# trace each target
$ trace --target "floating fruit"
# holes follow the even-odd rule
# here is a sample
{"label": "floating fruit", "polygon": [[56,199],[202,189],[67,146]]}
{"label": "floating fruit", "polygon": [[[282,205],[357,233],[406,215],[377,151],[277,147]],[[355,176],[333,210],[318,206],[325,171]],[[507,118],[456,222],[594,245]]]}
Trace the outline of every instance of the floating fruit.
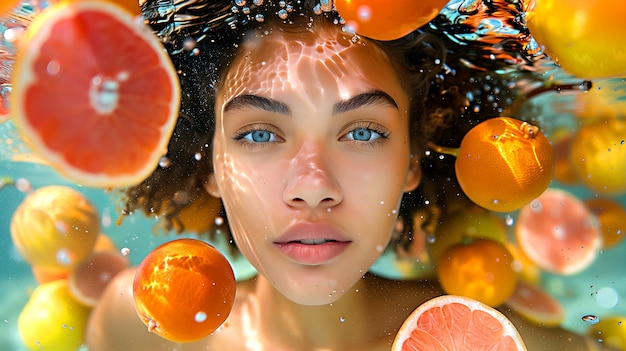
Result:
{"label": "floating fruit", "polygon": [[19,2],[19,0],[3,0],[0,4],[0,16],[6,15],[8,13],[14,8],[16,7]]}
{"label": "floating fruit", "polygon": [[82,1],[51,5],[33,20],[19,46],[12,75],[13,92],[11,96],[12,116],[22,135],[53,167],[70,178],[85,185],[106,187],[125,186],[139,183],[152,173],[165,151],[178,116],[180,93],[178,77],[166,52],[153,33],[126,10],[104,1]]}
{"label": "floating fruit", "polygon": [[352,30],[361,35],[378,40],[392,40],[397,39],[409,33],[426,24],[437,16],[443,7],[447,4],[448,0],[426,0],[420,1],[402,0],[398,0],[391,2],[383,0],[335,0],[334,4],[338,12]]}
{"label": "floating fruit", "polygon": [[626,121],[618,120],[609,120],[598,123],[586,125],[580,128],[572,143],[570,157],[570,161],[575,172],[583,183],[592,190],[599,193],[615,195],[626,193],[626,151]]}
{"label": "floating fruit", "polygon": [[31,350],[76,351],[83,343],[84,333],[88,318],[90,309],[76,301],[70,294],[66,280],[58,280],[37,286],[19,316],[17,321],[19,334],[26,347]]}
{"label": "floating fruit", "polygon": [[626,350],[626,316],[618,316],[614,315],[601,318],[597,323],[590,326],[587,333],[591,340],[596,340],[602,344],[615,348],[617,350]]}
{"label": "floating fruit", "polygon": [[107,250],[105,251],[95,251],[78,265],[70,271],[68,278],[70,291],[77,300],[85,305],[93,307],[97,302],[106,287],[116,274],[128,267],[129,263],[127,259],[118,251]]}
{"label": "floating fruit", "polygon": [[437,276],[444,291],[449,294],[465,296],[474,299],[491,306],[498,306],[511,296],[519,279],[513,265],[513,257],[503,244],[489,239],[476,239],[466,243],[461,243],[450,246],[437,261]]}
{"label": "floating fruit", "polygon": [[542,193],[551,182],[554,172],[554,155],[549,141],[535,126],[523,121],[506,117],[500,117],[487,120],[475,126],[464,136],[459,149],[452,149],[431,145],[435,151],[456,155],[455,169],[458,181],[465,194],[476,204],[492,211],[505,212],[517,210]]}
{"label": "floating fruit", "polygon": [[626,35],[626,27],[623,22],[626,17],[626,3],[609,0],[598,0],[594,1],[580,0],[530,0],[527,5],[526,20],[529,30],[539,44],[544,47],[547,54],[568,72],[582,78],[621,77],[626,77],[626,47],[615,43],[621,43]]}
{"label": "floating fruit", "polygon": [[520,280],[517,285],[512,295],[506,300],[506,304],[515,312],[519,314],[529,321],[541,326],[554,327],[560,325],[564,318],[564,311],[561,303],[545,291],[539,286]]}
{"label": "floating fruit", "polygon": [[595,259],[602,245],[602,238],[595,218],[586,207],[583,202],[564,190],[549,188],[541,196],[522,208],[516,220],[515,231],[519,247],[527,257],[543,270],[557,274],[572,274],[580,272],[589,266]]}
{"label": "floating fruit", "polygon": [[62,186],[45,186],[28,195],[21,205],[14,212],[11,222],[11,235],[15,246],[27,262],[34,266],[50,268],[68,269],[73,267],[89,255],[93,249],[100,230],[100,221],[98,211],[83,194],[71,188]]}
{"label": "floating fruit", "polygon": [[615,246],[623,241],[626,234],[626,208],[616,201],[608,198],[592,198],[584,201],[584,203],[592,214],[593,213],[596,217],[599,225],[599,229],[603,239],[603,248],[607,249]]}
{"label": "floating fruit", "polygon": [[135,15],[141,15],[141,10],[139,5],[140,1],[138,0],[48,0],[51,4],[58,3],[74,3],[84,1],[102,1],[118,5],[129,12],[130,14]]}
{"label": "floating fruit", "polygon": [[234,301],[236,284],[233,271],[228,261],[217,249],[202,241],[193,239],[178,239],[161,245],[148,254],[138,267],[133,284],[133,289],[137,312],[150,331],[154,332],[171,341],[188,342],[200,339],[209,335],[225,321],[229,314]]}
{"label": "floating fruit", "polygon": [[428,252],[433,261],[437,262],[445,250],[452,245],[468,240],[474,239],[487,238],[501,242],[505,242],[507,238],[506,227],[501,218],[494,213],[476,206],[458,211],[442,218],[435,231],[433,240],[428,241]]}
{"label": "floating fruit", "polygon": [[510,321],[498,311],[480,302],[466,297],[450,295],[444,295],[439,297],[432,299],[421,305],[405,320],[396,337],[392,346],[392,351],[413,351],[417,350],[440,351],[465,351],[488,350],[513,351],[525,351],[526,348],[518,332]]}
{"label": "floating fruit", "polygon": [[70,268],[43,267],[37,266],[32,266],[31,268],[33,276],[38,284],[42,284],[50,282],[57,280],[65,279],[69,276]]}

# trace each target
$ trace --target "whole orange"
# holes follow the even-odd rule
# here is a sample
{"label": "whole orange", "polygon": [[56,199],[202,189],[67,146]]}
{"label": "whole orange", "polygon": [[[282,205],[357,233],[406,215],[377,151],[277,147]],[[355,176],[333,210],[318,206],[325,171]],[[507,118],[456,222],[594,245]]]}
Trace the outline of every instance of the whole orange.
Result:
{"label": "whole orange", "polygon": [[553,151],[549,141],[535,126],[517,119],[505,117],[499,117],[484,121],[471,129],[464,137],[461,143],[455,164],[456,174],[460,185],[465,194],[475,203],[487,209],[502,212],[508,212],[518,209],[538,196],[547,188],[551,181],[554,173],[555,164]]}
{"label": "whole orange", "polygon": [[217,249],[202,241],[194,239],[178,239],[161,245],[148,254],[140,264],[134,277],[133,288],[136,309],[143,322],[152,331],[169,340],[179,342],[191,342],[207,336],[220,326],[228,317],[234,301],[236,285],[233,271],[228,261]]}

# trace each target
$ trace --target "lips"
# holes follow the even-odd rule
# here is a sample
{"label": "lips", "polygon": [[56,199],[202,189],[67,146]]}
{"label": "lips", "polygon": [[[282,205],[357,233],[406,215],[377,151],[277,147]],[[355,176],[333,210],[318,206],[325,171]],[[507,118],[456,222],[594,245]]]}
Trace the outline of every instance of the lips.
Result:
{"label": "lips", "polygon": [[291,226],[274,242],[275,247],[294,262],[306,265],[320,265],[329,262],[342,253],[352,242],[335,226],[324,223],[298,223]]}

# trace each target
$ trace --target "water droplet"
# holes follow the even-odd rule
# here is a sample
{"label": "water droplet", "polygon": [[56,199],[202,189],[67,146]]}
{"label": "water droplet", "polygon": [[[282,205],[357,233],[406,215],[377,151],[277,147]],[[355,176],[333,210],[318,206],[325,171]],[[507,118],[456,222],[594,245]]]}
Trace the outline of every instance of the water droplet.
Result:
{"label": "water droplet", "polygon": [[160,159],[159,164],[159,166],[162,168],[166,168],[170,166],[171,164],[171,160],[165,156],[164,156]]}
{"label": "water droplet", "polygon": [[123,256],[128,256],[130,253],[130,249],[126,247],[125,247],[120,250],[120,251]]}
{"label": "water droplet", "polygon": [[46,67],[46,71],[50,76],[54,76],[58,74],[60,71],[60,69],[61,67],[59,62],[55,60],[49,61]]}
{"label": "water droplet", "polygon": [[91,105],[99,114],[109,114],[115,110],[118,104],[119,95],[118,92],[120,86],[118,80],[96,76],[92,78],[89,90],[89,96]]}
{"label": "water droplet", "polygon": [[582,321],[586,322],[590,324],[596,324],[600,321],[599,317],[598,317],[594,315],[586,315],[581,318],[582,320]]}
{"label": "water droplet", "polygon": [[261,23],[264,22],[265,19],[263,15],[261,14],[257,14],[255,17],[255,19],[256,21]]}
{"label": "water droplet", "polygon": [[73,261],[72,253],[67,249],[63,248],[57,252],[56,257],[58,263],[64,266],[69,266]]}
{"label": "water droplet", "polygon": [[376,250],[376,251],[380,253],[383,252],[384,248],[382,245],[377,245]]}
{"label": "water droplet", "polygon": [[246,5],[246,0],[235,0],[235,5],[236,5],[240,7],[241,7]]}
{"label": "water droplet", "polygon": [[530,205],[532,211],[534,212],[538,212],[542,211],[542,204],[541,202],[537,200],[533,200]]}
{"label": "water droplet", "polygon": [[199,152],[198,152],[194,154],[194,159],[198,161],[200,161],[202,158],[202,154]]}
{"label": "water droplet", "polygon": [[288,15],[288,14],[287,10],[283,9],[282,9],[277,12],[277,13],[279,17],[279,18],[284,20],[287,19]]}
{"label": "water droplet", "polygon": [[220,216],[216,217],[214,221],[215,225],[220,226],[224,224],[224,218]]}
{"label": "water droplet", "polygon": [[364,22],[368,22],[371,18],[372,12],[370,7],[366,5],[362,5],[357,8],[357,15],[360,20]]}
{"label": "water droplet", "polygon": [[33,190],[32,186],[29,180],[25,178],[19,178],[15,180],[15,186],[19,192],[29,192]]}
{"label": "water droplet", "polygon": [[205,312],[201,311],[195,314],[194,319],[196,322],[201,323],[207,320],[207,315]]}
{"label": "water droplet", "polygon": [[435,235],[431,234],[428,234],[426,238],[428,243],[431,244],[435,243],[436,239]]}
{"label": "water droplet", "polygon": [[512,226],[514,224],[514,220],[512,216],[510,215],[506,215],[505,220],[505,224],[508,226]]}
{"label": "water droplet", "polygon": [[341,323],[345,322],[345,317],[341,316],[340,318],[340,322],[343,322]]}

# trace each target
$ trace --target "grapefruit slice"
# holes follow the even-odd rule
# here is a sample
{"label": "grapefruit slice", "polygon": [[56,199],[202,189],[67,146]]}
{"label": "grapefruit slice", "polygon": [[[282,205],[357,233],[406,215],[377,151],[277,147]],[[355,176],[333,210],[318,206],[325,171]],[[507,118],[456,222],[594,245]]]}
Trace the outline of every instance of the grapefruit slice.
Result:
{"label": "grapefruit slice", "polygon": [[526,348],[518,332],[510,321],[498,311],[478,301],[461,296],[451,295],[443,295],[430,300],[418,307],[405,321],[398,333],[392,346],[392,351],[407,351],[411,350],[430,351],[464,351],[487,350],[512,351],[525,351]]}
{"label": "grapefruit slice", "polygon": [[539,286],[520,280],[517,285],[513,293],[508,299],[506,303],[511,309],[519,314],[526,319],[538,325],[552,327],[560,325],[564,318],[564,311],[561,303],[545,291]]}
{"label": "grapefruit slice", "polygon": [[568,192],[559,189],[549,188],[540,196],[522,208],[517,218],[515,231],[519,247],[528,258],[543,270],[556,274],[568,275],[577,273],[588,267],[595,259],[602,246],[602,237],[595,217],[587,208],[583,202]]}
{"label": "grapefruit slice", "polygon": [[153,171],[166,148],[177,119],[180,97],[180,88],[176,72],[166,52],[152,32],[127,11],[115,4],[101,0],[54,4],[38,15],[28,29],[18,49],[12,78],[13,90],[11,97],[12,114],[23,137],[59,172],[84,185],[108,187],[133,185],[142,181]]}

